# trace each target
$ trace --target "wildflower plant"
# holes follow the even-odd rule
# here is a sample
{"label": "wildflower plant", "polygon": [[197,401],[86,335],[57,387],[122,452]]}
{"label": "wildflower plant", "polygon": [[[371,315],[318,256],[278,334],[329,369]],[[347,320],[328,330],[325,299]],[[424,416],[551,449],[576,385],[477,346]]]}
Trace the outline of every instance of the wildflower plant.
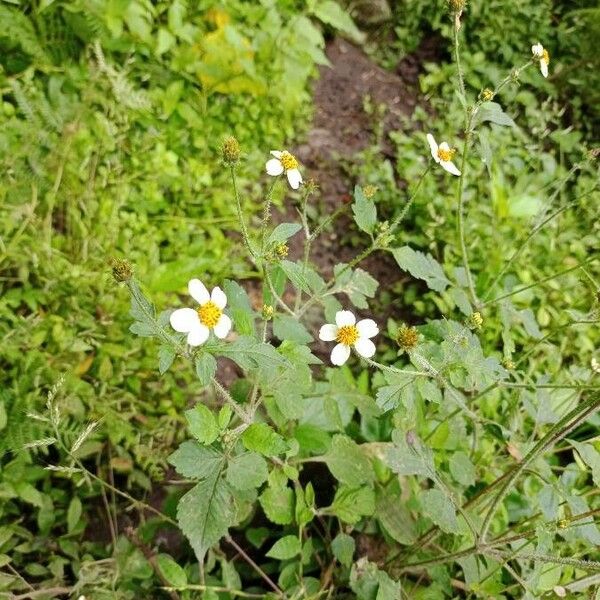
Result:
{"label": "wildflower plant", "polygon": [[[226,139],[221,150],[231,177],[233,199],[248,262],[261,287],[258,301],[251,300],[245,281],[215,281],[210,293],[200,271],[187,285],[195,307],[177,298],[157,312],[127,263],[114,263],[114,276],[131,291],[132,333],[158,341],[158,370],[162,374],[184,360],[198,377],[193,402],[181,417],[190,435],[168,459],[185,484],[177,501],[176,522],[192,546],[200,568],[172,569],[166,579],[170,591],[228,589],[225,546],[232,547],[246,562],[261,593],[290,598],[314,598],[332,593],[336,585],[349,585],[358,598],[393,599],[412,596],[426,577],[439,598],[452,594],[451,564],[463,571],[460,589],[479,597],[494,597],[506,577],[530,595],[561,587],[573,577],[599,571],[600,563],[588,554],[600,541],[594,518],[600,509],[572,491],[575,472],[562,472],[544,457],[577,432],[579,439],[569,442],[584,468],[591,466],[596,484],[600,456],[593,441],[580,438],[581,427],[600,408],[600,397],[594,384],[595,369],[581,367],[568,382],[533,381],[522,363],[484,350],[479,335],[500,312],[504,338],[509,320],[531,318],[510,304],[511,297],[538,286],[538,281],[495,292],[522,249],[518,246],[501,272],[488,281],[472,272],[465,230],[465,197],[475,139],[486,126],[513,127],[514,121],[494,98],[538,60],[544,78],[548,73],[548,56],[541,45],[492,89],[469,90],[461,65],[460,32],[468,13],[464,2],[451,2],[457,93],[465,112],[462,130],[447,133],[461,148],[456,151],[428,134],[423,147],[420,178],[409,182],[392,215],[380,218],[375,188],[355,186],[351,208],[320,216],[315,209],[318,187],[304,183],[305,171],[288,150],[272,151],[264,166],[270,180],[261,219],[245,213],[237,172],[244,155],[234,137]],[[462,314],[385,329],[376,280],[363,268],[366,257],[385,252],[432,295],[452,299]],[[435,257],[403,243],[403,225],[413,205],[428,202],[420,193],[423,180],[438,177],[437,164],[449,173],[455,201],[450,217],[456,221],[456,239],[444,241],[458,248],[455,269],[445,268]],[[318,236],[350,213],[366,244],[350,262],[336,264],[329,278],[318,272],[311,260],[311,248]],[[531,414],[546,410],[527,440],[514,443],[510,425],[493,420],[491,405],[518,413],[520,402]],[[285,187],[298,208],[299,222],[272,223],[272,197],[277,185]],[[386,557],[378,562],[362,555],[355,539],[376,532],[387,542]],[[522,507],[517,489],[525,482],[538,494],[539,507]],[[478,470],[478,457],[499,452],[503,458],[491,473]],[[542,407],[544,389],[567,389],[571,395]],[[262,560],[248,556],[235,532],[243,528]],[[238,379],[226,385],[218,367],[226,361],[234,362]],[[569,535],[579,548],[577,556],[563,556],[560,541]],[[325,464],[329,489],[323,491],[317,472]],[[549,588],[544,576],[548,565],[557,570]],[[279,561],[278,578],[261,563]],[[300,253],[292,253],[292,238],[302,237]],[[336,576],[319,576],[327,560]],[[566,269],[586,269],[587,261]]]}

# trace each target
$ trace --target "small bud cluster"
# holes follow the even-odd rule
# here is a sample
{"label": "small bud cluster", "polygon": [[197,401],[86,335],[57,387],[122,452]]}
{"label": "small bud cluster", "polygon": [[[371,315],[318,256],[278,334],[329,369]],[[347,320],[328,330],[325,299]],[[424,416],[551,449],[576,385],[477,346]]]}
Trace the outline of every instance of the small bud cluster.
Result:
{"label": "small bud cluster", "polygon": [[483,322],[483,318],[480,312],[473,312],[469,317],[466,324],[469,328],[473,330],[478,330],[482,328]]}
{"label": "small bud cluster", "polygon": [[374,197],[378,190],[379,189],[375,186],[371,185],[368,185],[364,187],[363,192],[364,196],[368,199],[370,199]]}
{"label": "small bud cluster", "polygon": [[262,316],[263,320],[268,321],[272,319],[274,314],[274,307],[271,305],[264,304],[262,308]]}
{"label": "small bud cluster", "polygon": [[277,257],[277,258],[282,259],[286,258],[288,254],[289,250],[289,248],[287,244],[283,242],[276,244],[274,250]]}
{"label": "small bud cluster", "polygon": [[486,88],[481,91],[479,95],[479,99],[484,102],[488,102],[492,100],[494,97],[494,91],[488,88]]}

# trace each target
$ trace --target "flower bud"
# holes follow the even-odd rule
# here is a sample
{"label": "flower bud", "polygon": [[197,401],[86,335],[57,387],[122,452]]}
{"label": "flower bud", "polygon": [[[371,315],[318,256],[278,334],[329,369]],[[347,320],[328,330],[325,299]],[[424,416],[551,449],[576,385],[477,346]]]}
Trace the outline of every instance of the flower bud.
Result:
{"label": "flower bud", "polygon": [[466,0],[448,0],[448,4],[452,12],[459,13],[463,11],[466,6]]}
{"label": "flower bud", "polygon": [[127,260],[123,259],[116,258],[112,258],[110,263],[112,270],[112,275],[116,282],[121,283],[129,281],[133,276],[133,267]]}
{"label": "flower bud", "polygon": [[236,138],[232,136],[228,136],[222,141],[221,152],[223,161],[228,165],[232,165],[236,164],[239,160],[241,153],[240,145]]}
{"label": "flower bud", "polygon": [[507,357],[503,359],[502,364],[505,369],[509,370],[513,370],[517,367],[513,360]]}
{"label": "flower bud", "polygon": [[289,248],[287,244],[283,242],[281,242],[276,245],[274,249],[276,255],[279,259],[283,259],[287,257],[289,250]]}
{"label": "flower bud", "polygon": [[268,321],[272,319],[274,314],[274,307],[270,305],[264,304],[262,308],[262,316],[263,320]]}
{"label": "flower bud", "polygon": [[477,330],[481,329],[483,323],[483,319],[482,315],[478,312],[473,312],[468,318],[466,323],[469,328],[473,330]]}
{"label": "flower bud", "polygon": [[479,99],[484,102],[488,102],[492,100],[494,97],[494,91],[488,88],[486,88],[481,91],[479,95]]}
{"label": "flower bud", "polygon": [[398,330],[396,337],[396,341],[399,347],[402,352],[409,352],[417,346],[419,339],[419,334],[416,328],[403,324],[402,324]]}
{"label": "flower bud", "polygon": [[365,198],[370,199],[374,197],[378,190],[379,189],[375,186],[371,185],[364,186],[363,193],[365,197]]}

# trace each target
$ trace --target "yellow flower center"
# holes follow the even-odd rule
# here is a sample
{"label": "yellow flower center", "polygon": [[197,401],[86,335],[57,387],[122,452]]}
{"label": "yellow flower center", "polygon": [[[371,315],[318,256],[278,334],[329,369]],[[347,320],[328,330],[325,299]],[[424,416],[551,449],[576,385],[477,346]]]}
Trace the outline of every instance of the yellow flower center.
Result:
{"label": "yellow flower center", "polygon": [[549,64],[550,60],[549,54],[547,50],[545,49],[544,49],[542,54],[541,61],[546,62],[544,63]]}
{"label": "yellow flower center", "polygon": [[283,151],[279,159],[282,165],[286,171],[292,169],[296,169],[298,166],[298,162],[294,156],[290,153],[286,151]]}
{"label": "yellow flower center", "polygon": [[454,156],[457,150],[453,149],[444,149],[438,148],[437,154],[440,160],[446,162],[451,161]]}
{"label": "yellow flower center", "polygon": [[199,307],[197,310],[200,320],[202,324],[209,328],[214,328],[218,322],[223,312],[214,302],[208,300],[208,302]]}
{"label": "yellow flower center", "polygon": [[337,333],[336,340],[339,343],[349,346],[353,345],[358,339],[359,335],[357,327],[354,325],[347,325],[339,328]]}

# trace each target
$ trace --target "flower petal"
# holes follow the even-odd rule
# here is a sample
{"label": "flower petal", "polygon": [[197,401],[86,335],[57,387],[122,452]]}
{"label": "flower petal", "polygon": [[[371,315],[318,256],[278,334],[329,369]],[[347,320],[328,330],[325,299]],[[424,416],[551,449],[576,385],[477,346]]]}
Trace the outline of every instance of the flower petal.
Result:
{"label": "flower petal", "polygon": [[227,296],[219,286],[213,288],[211,295],[211,300],[219,309],[224,309],[227,303]]}
{"label": "flower petal", "polygon": [[446,151],[450,151],[450,148],[447,142],[443,142],[439,144],[439,149],[442,150]]}
{"label": "flower petal", "polygon": [[210,300],[210,295],[207,289],[203,283],[199,280],[195,278],[189,281],[188,285],[188,289],[189,293],[192,297],[198,304],[202,305]]}
{"label": "flower petal", "polygon": [[283,153],[282,151],[278,151],[274,150],[276,151],[270,151],[270,154],[279,159],[282,155]]}
{"label": "flower petal", "polygon": [[543,51],[544,49],[541,43],[537,43],[537,44],[532,45],[531,50],[532,50],[532,54],[537,57],[541,57],[543,55]]}
{"label": "flower petal", "polygon": [[217,338],[223,339],[227,336],[230,331],[232,326],[232,322],[230,318],[226,314],[222,314],[219,320],[215,326],[213,330]]}
{"label": "flower petal", "polygon": [[351,311],[338,311],[335,318],[337,326],[340,327],[352,325],[356,324],[356,319],[354,315]]}
{"label": "flower petal", "polygon": [[187,333],[191,331],[200,324],[198,313],[194,310],[190,308],[182,308],[174,311],[170,316],[170,323],[174,330],[178,332]]}
{"label": "flower petal", "polygon": [[333,349],[331,353],[331,361],[334,365],[339,366],[343,365],[348,359],[350,355],[350,347],[340,343],[336,345]]}
{"label": "flower petal", "polygon": [[358,330],[360,338],[371,338],[375,336],[379,333],[378,327],[374,320],[370,319],[364,319],[359,321],[356,325]]}
{"label": "flower petal", "polygon": [[456,176],[460,176],[461,174],[460,170],[456,167],[452,161],[440,161],[440,165],[448,172]]}
{"label": "flower petal", "polygon": [[325,324],[320,328],[319,335],[319,339],[323,341],[333,341],[337,338],[338,329],[337,325],[333,324]]}
{"label": "flower petal", "polygon": [[199,323],[193,330],[189,332],[187,339],[187,343],[191,346],[198,346],[206,342],[209,336],[209,329],[203,324]]}
{"label": "flower petal", "polygon": [[282,174],[284,170],[282,163],[276,157],[267,161],[266,165],[266,171],[268,175],[274,176],[278,176]]}
{"label": "flower petal", "polygon": [[289,169],[287,172],[287,177],[291,188],[295,190],[299,188],[300,184],[303,182],[301,174],[298,169]]}
{"label": "flower petal", "polygon": [[440,163],[440,160],[437,153],[438,149],[438,146],[432,134],[428,133],[427,136],[427,140],[429,144],[431,152],[431,154],[436,163]]}
{"label": "flower petal", "polygon": [[541,60],[540,63],[540,70],[543,76],[546,78],[548,77],[549,70],[548,69],[548,65],[547,61],[543,60]]}
{"label": "flower petal", "polygon": [[374,343],[370,339],[361,337],[356,342],[354,345],[356,352],[361,356],[367,358],[371,358],[375,354],[376,348]]}

